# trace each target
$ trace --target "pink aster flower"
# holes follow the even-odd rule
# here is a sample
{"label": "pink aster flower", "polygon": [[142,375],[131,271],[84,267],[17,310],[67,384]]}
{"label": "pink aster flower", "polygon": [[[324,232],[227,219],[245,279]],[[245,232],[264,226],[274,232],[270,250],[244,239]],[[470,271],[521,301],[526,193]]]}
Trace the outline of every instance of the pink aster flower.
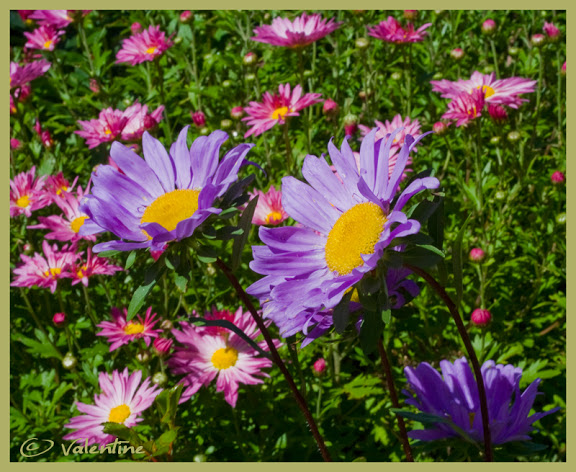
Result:
{"label": "pink aster flower", "polygon": [[83,414],[72,418],[65,427],[76,431],[63,436],[64,440],[79,440],[82,444],[86,440],[88,445],[99,444],[103,446],[114,441],[115,436],[104,433],[102,423],[109,422],[122,424],[130,428],[135,426],[143,420],[142,413],[152,405],[156,397],[162,390],[156,386],[150,386],[150,378],[146,378],[141,385],[142,372],[138,370],[130,375],[127,368],[122,372],[114,370],[111,376],[105,372],[99,373],[99,386],[103,393],[94,395],[94,405],[85,404],[80,402],[76,402],[77,409]]}
{"label": "pink aster flower", "polygon": [[150,346],[151,339],[157,337],[163,331],[160,329],[153,329],[158,320],[154,320],[156,313],[152,314],[152,307],[148,307],[144,321],[140,315],[136,315],[131,321],[127,322],[127,310],[125,307],[122,311],[114,306],[111,311],[111,315],[114,321],[104,321],[97,326],[103,329],[95,335],[100,336],[106,336],[111,344],[109,352],[113,351],[123,345],[142,338],[147,346]]}
{"label": "pink aster flower", "polygon": [[121,49],[117,54],[117,59],[116,63],[128,62],[132,65],[136,65],[146,61],[152,61],[173,45],[171,39],[166,37],[164,32],[160,31],[160,26],[151,26],[141,33],[135,33],[132,37],[123,40]]}
{"label": "pink aster flower", "polygon": [[23,21],[24,21],[28,20],[29,16],[36,10],[17,10],[18,13]]}
{"label": "pink aster flower", "polygon": [[471,93],[463,92],[448,104],[448,111],[441,117],[444,119],[451,119],[456,120],[456,125],[457,127],[465,125],[474,119],[480,116],[484,105],[484,93],[480,90],[475,90]]}
{"label": "pink aster flower", "polygon": [[123,113],[123,115],[127,120],[121,132],[121,139],[127,141],[140,140],[144,131],[152,129],[162,120],[165,107],[162,105],[149,114],[147,105],[143,105],[136,103],[126,109]]}
{"label": "pink aster flower", "polygon": [[84,130],[74,132],[85,139],[90,150],[102,143],[113,141],[119,136],[126,125],[129,118],[125,116],[123,112],[119,110],[115,110],[110,107],[101,111],[98,118],[87,121],[78,120],[78,123]]}
{"label": "pink aster flower", "polygon": [[73,189],[76,184],[78,177],[75,178],[72,184],[64,177],[63,172],[59,172],[57,175],[53,176],[51,175],[46,177],[46,183],[45,181],[44,191],[49,198],[52,203],[65,192],[69,192]]}
{"label": "pink aster flower", "polygon": [[83,285],[87,287],[89,282],[89,277],[96,275],[114,275],[115,272],[124,270],[123,268],[114,265],[108,262],[107,258],[99,257],[93,254],[90,246],[87,251],[87,260],[78,262],[71,267],[72,279],[71,286],[81,282]]}
{"label": "pink aster flower", "polygon": [[28,63],[21,66],[14,62],[10,62],[10,89],[14,89],[22,86],[43,75],[51,67],[50,63],[44,60],[37,61]]}
{"label": "pink aster flower", "polygon": [[59,279],[73,277],[69,271],[73,263],[78,259],[79,255],[75,251],[75,247],[66,245],[59,249],[57,245],[51,246],[45,239],[42,244],[44,256],[36,252],[32,258],[22,253],[20,256],[24,263],[19,266],[13,271],[18,277],[9,285],[19,287],[29,287],[36,286],[44,288],[49,287],[52,293],[54,293]]}
{"label": "pink aster flower", "polygon": [[485,75],[475,71],[469,80],[459,79],[456,83],[445,79],[438,81],[431,81],[433,91],[440,92],[443,98],[455,99],[459,95],[464,92],[470,93],[476,89],[481,90],[487,103],[506,105],[512,108],[516,108],[524,102],[529,100],[518,97],[521,94],[534,92],[537,81],[518,77],[514,77],[496,80],[494,73]]}
{"label": "pink aster flower", "polygon": [[33,49],[37,49],[53,51],[56,44],[60,41],[60,37],[64,34],[64,30],[57,30],[51,26],[41,26],[30,33],[24,31],[24,34],[28,40],[24,47]]}
{"label": "pink aster flower", "polygon": [[21,173],[15,176],[13,180],[10,180],[10,216],[13,217],[22,214],[30,218],[32,212],[48,205],[52,202],[43,191],[45,183],[45,176],[35,179],[35,167],[33,166],[30,171]]}
{"label": "pink aster flower", "polygon": [[246,113],[250,116],[245,117],[242,121],[246,121],[251,127],[244,136],[246,138],[252,135],[257,136],[270,129],[277,124],[285,124],[285,117],[299,116],[298,111],[321,101],[320,98],[321,94],[315,93],[308,93],[302,97],[302,88],[299,84],[291,91],[291,84],[279,84],[279,94],[272,94],[265,92],[263,96],[263,102],[250,102],[250,106],[245,108]]}
{"label": "pink aster flower", "polygon": [[288,215],[282,206],[282,192],[271,186],[267,193],[254,189],[253,193],[249,193],[251,199],[258,196],[259,198],[252,220],[252,224],[259,225],[278,225],[288,218]]}
{"label": "pink aster flower", "polygon": [[[395,137],[390,150],[390,158],[400,150],[404,143],[405,137],[408,134],[417,140],[417,137],[421,135],[419,119],[412,120],[408,117],[404,118],[398,113],[391,121],[386,120],[385,124],[375,119],[375,123],[378,129],[375,136],[375,141],[380,140],[399,128],[403,128]],[[372,128],[364,125],[359,125],[363,137],[369,134]],[[412,150],[417,151],[416,146]],[[407,162],[410,164],[411,160]]]}
{"label": "pink aster flower", "polygon": [[500,105],[488,104],[488,112],[490,116],[495,122],[500,123],[507,121],[508,117],[508,113],[504,107]]}
{"label": "pink aster flower", "polygon": [[553,40],[557,40],[559,37],[561,33],[558,27],[556,27],[553,23],[549,23],[545,21],[544,23],[543,30],[549,39]]}
{"label": "pink aster flower", "polygon": [[387,42],[391,42],[399,44],[404,43],[409,43],[422,42],[428,33],[424,31],[433,23],[426,23],[415,31],[413,23],[408,23],[405,28],[402,28],[399,22],[390,15],[387,20],[381,22],[377,25],[369,28],[369,35]]}
{"label": "pink aster flower", "polygon": [[252,40],[277,46],[296,48],[306,46],[324,37],[340,27],[343,22],[334,22],[334,19],[327,20],[322,18],[320,14],[316,14],[308,15],[304,12],[302,16],[295,18],[293,22],[286,18],[282,18],[278,17],[274,19],[271,25],[262,25],[254,29],[255,37],[251,38]]}
{"label": "pink aster flower", "polygon": [[[272,361],[266,358],[258,357],[257,351],[236,334],[223,328],[209,331],[182,321],[181,330],[173,329],[172,333],[182,346],[177,346],[168,364],[174,374],[186,374],[182,381],[186,387],[180,402],[187,400],[203,386],[208,386],[216,377],[216,388],[218,392],[224,391],[225,400],[234,408],[237,401],[239,384],[258,384],[264,382],[256,376],[269,376],[261,370],[272,366]],[[253,340],[259,335],[259,331],[253,318],[239,308],[234,314],[227,311],[214,311],[206,318],[213,319],[228,319]]]}

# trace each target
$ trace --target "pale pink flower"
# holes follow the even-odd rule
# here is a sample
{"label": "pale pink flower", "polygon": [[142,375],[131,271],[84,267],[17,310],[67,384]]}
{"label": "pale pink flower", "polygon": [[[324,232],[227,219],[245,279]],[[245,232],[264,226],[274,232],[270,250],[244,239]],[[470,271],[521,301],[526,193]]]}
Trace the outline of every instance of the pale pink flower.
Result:
{"label": "pale pink flower", "polygon": [[10,182],[11,191],[10,192],[10,216],[13,217],[23,214],[29,218],[31,215],[32,211],[42,208],[50,204],[50,200],[43,191],[45,183],[45,176],[35,179],[35,167],[33,166],[30,171],[21,173],[15,176]]}
{"label": "pale pink flower", "polygon": [[36,20],[41,25],[52,26],[56,28],[64,28],[74,21],[74,17],[80,16],[85,16],[93,10],[37,10],[28,17]]}
{"label": "pale pink flower", "polygon": [[28,40],[25,45],[27,48],[44,50],[53,51],[56,45],[60,41],[60,37],[64,34],[64,30],[57,30],[51,26],[41,26],[32,32],[24,32],[24,34]]}
{"label": "pale pink flower", "polygon": [[267,193],[254,189],[253,193],[249,193],[251,199],[257,196],[259,197],[258,201],[252,220],[252,224],[259,225],[277,225],[281,223],[289,217],[282,206],[282,192],[271,186]]}
{"label": "pale pink flower", "polygon": [[162,120],[165,107],[162,105],[149,114],[147,105],[143,105],[136,103],[126,109],[123,113],[123,115],[127,120],[121,132],[121,139],[127,141],[139,140],[142,136],[143,132],[153,128]]}
{"label": "pale pink flower", "polygon": [[10,89],[14,89],[22,86],[43,75],[51,67],[50,63],[42,59],[42,60],[37,61],[25,64],[21,66],[14,62],[10,62]]}
{"label": "pale pink flower", "polygon": [[164,32],[160,31],[160,26],[151,26],[141,33],[135,33],[132,37],[123,40],[122,47],[116,56],[117,60],[116,63],[128,62],[132,65],[136,65],[146,61],[152,61],[157,57],[161,55],[174,44],[171,39],[166,37]]}
{"label": "pale pink flower", "polygon": [[444,119],[451,119],[456,120],[456,125],[457,127],[468,124],[472,120],[480,116],[484,105],[484,93],[480,90],[475,89],[472,93],[464,92],[459,95],[448,104],[448,111],[441,117]]}
{"label": "pale pink flower", "polygon": [[456,83],[445,79],[438,81],[433,81],[429,82],[433,85],[432,91],[439,92],[443,98],[447,98],[454,99],[464,92],[469,93],[476,89],[482,90],[486,103],[500,104],[515,108],[529,100],[518,97],[521,94],[534,92],[537,81],[518,77],[514,77],[503,79],[495,79],[494,73],[486,75],[479,72],[476,70],[468,80],[459,79]]}
{"label": "pale pink flower", "polygon": [[122,424],[130,429],[143,420],[142,413],[152,405],[156,397],[162,390],[156,386],[150,386],[150,377],[146,378],[141,385],[142,372],[138,370],[130,375],[126,367],[122,373],[114,369],[111,376],[105,372],[99,373],[99,383],[102,393],[94,396],[94,405],[76,402],[77,409],[83,414],[72,418],[64,427],[77,430],[62,437],[66,441],[79,440],[78,444],[84,444],[85,440],[88,445],[97,444],[104,446],[114,441],[115,436],[104,433],[103,423],[110,422]]}
{"label": "pale pink flower", "polygon": [[15,268],[13,271],[18,277],[9,285],[19,287],[31,287],[36,286],[44,288],[48,287],[53,294],[57,287],[58,280],[64,278],[71,278],[72,274],[69,271],[73,263],[81,256],[75,252],[75,246],[70,247],[66,245],[59,249],[56,244],[51,246],[45,239],[42,244],[44,255],[37,253],[36,252],[32,258],[24,254],[19,255],[24,263]]}
{"label": "pale pink flower", "polygon": [[404,43],[411,43],[420,42],[424,40],[428,33],[425,30],[433,23],[426,23],[415,31],[413,23],[408,23],[404,29],[397,20],[390,15],[387,20],[380,22],[377,26],[369,27],[369,35],[387,42],[391,42],[399,44]]}
{"label": "pale pink flower", "polygon": [[85,286],[87,287],[89,283],[89,277],[96,275],[113,275],[118,271],[124,270],[122,267],[116,266],[108,262],[107,258],[99,257],[93,254],[90,246],[87,251],[87,260],[74,263],[71,268],[72,279],[71,286],[81,282]]}
{"label": "pale pink flower", "polygon": [[291,21],[287,18],[282,18],[278,17],[274,19],[271,25],[262,25],[253,29],[256,36],[251,38],[252,40],[277,46],[296,48],[306,46],[324,37],[340,27],[343,22],[336,22],[332,19],[328,20],[324,19],[317,13],[310,15],[305,13]]}
{"label": "pale pink flower", "polygon": [[265,92],[263,96],[263,103],[251,101],[249,106],[244,109],[248,115],[241,121],[247,121],[247,125],[252,126],[244,136],[246,138],[252,135],[257,136],[270,129],[277,124],[284,124],[286,117],[299,116],[298,111],[321,101],[320,98],[321,94],[315,93],[308,93],[302,97],[302,88],[299,84],[291,91],[291,84],[279,84],[279,94],[272,94]]}
{"label": "pale pink flower", "polygon": [[[408,133],[410,135],[415,139],[421,135],[420,128],[420,124],[418,119],[412,120],[408,117],[404,118],[399,114],[394,116],[391,122],[387,120],[383,123],[375,119],[375,123],[378,129],[375,136],[375,141],[380,140],[399,128],[403,128],[395,137],[391,146],[390,153],[390,158],[400,150],[404,143],[405,137]],[[363,137],[370,133],[372,128],[364,125],[359,125],[360,130]],[[408,165],[412,162],[409,156]],[[417,151],[416,146],[412,150]]]}
{"label": "pale pink flower", "polygon": [[[173,329],[172,333],[181,345],[176,347],[175,351],[167,363],[174,374],[184,374],[182,381],[186,387],[180,402],[187,400],[203,386],[207,386],[216,378],[216,392],[224,392],[225,400],[234,408],[238,398],[238,389],[240,384],[258,384],[263,382],[258,376],[269,376],[261,370],[272,366],[272,361],[266,358],[258,357],[258,352],[239,336],[235,333],[224,328],[208,331],[204,328],[195,326],[185,322],[180,322],[181,330]],[[260,333],[253,318],[239,308],[234,314],[226,311],[220,312],[213,310],[209,319],[226,319],[230,321],[252,339],[256,338]],[[264,347],[265,342],[258,345]]]}
{"label": "pale pink flower", "polygon": [[103,330],[95,334],[98,336],[106,336],[111,344],[110,348],[110,352],[126,344],[139,339],[143,339],[146,345],[149,346],[152,338],[156,338],[163,331],[160,329],[154,329],[154,325],[159,321],[154,319],[157,313],[152,314],[152,307],[148,307],[144,320],[140,315],[136,315],[133,319],[127,322],[127,310],[125,307],[122,311],[114,306],[111,311],[111,315],[114,321],[104,321],[96,325]]}

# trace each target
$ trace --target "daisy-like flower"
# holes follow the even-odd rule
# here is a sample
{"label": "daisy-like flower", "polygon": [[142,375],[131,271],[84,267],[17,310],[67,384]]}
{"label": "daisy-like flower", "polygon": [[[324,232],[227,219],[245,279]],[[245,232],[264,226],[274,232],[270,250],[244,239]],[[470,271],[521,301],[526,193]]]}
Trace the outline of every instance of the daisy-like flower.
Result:
{"label": "daisy-like flower", "polygon": [[[214,206],[238,176],[239,169],[246,162],[245,157],[253,144],[241,144],[229,151],[219,163],[220,146],[229,138],[223,131],[215,131],[208,136],[198,136],[189,150],[186,141],[188,126],[181,131],[176,143],[172,144],[169,155],[160,142],[145,132],[142,141],[144,159],[140,158],[136,153],[118,142],[112,143],[111,156],[123,173],[108,165],[101,165],[92,177],[93,185],[91,193],[80,208],[100,227],[123,239],[97,244],[94,248],[95,252],[112,249],[121,251],[149,247],[153,250],[161,250],[168,241],[186,239],[212,214],[218,214],[222,210]],[[82,227],[80,234],[89,234]]]}
{"label": "daisy-like flower", "polygon": [[10,216],[13,217],[23,214],[29,218],[31,215],[32,211],[45,207],[51,203],[50,199],[43,190],[45,183],[45,176],[35,179],[35,167],[33,166],[30,171],[21,173],[15,176],[13,180],[10,180]]}
{"label": "daisy-like flower", "polygon": [[459,95],[448,104],[448,109],[446,113],[442,115],[442,119],[451,119],[456,120],[456,126],[458,127],[467,124],[474,119],[481,116],[485,101],[484,100],[484,93],[480,90],[475,89],[472,93],[462,93]]}
{"label": "daisy-like flower", "polygon": [[111,311],[111,315],[114,321],[104,321],[96,326],[103,329],[95,335],[100,336],[106,336],[111,344],[110,351],[111,352],[123,345],[142,338],[148,347],[152,339],[157,337],[162,333],[162,329],[154,329],[154,325],[159,321],[154,319],[157,313],[152,314],[152,307],[148,307],[144,320],[140,315],[136,315],[131,321],[127,322],[127,310],[125,307],[122,311],[114,306]]}
{"label": "daisy-like flower", "polygon": [[[217,392],[224,391],[225,400],[234,408],[237,401],[239,384],[258,384],[263,382],[258,376],[269,376],[261,370],[272,366],[272,361],[266,358],[258,357],[258,353],[245,341],[235,333],[223,328],[213,329],[199,327],[183,322],[180,323],[181,331],[173,328],[172,333],[176,339],[182,346],[176,346],[175,351],[167,363],[174,374],[186,374],[182,381],[186,387],[182,395],[181,402],[186,401],[203,386],[207,386],[216,378],[216,386]],[[225,319],[230,321],[252,339],[256,338],[260,333],[253,318],[239,308],[234,314],[227,311],[214,311],[206,318],[213,319]],[[265,343],[259,343],[260,347],[264,348]]]}
{"label": "daisy-like flower", "polygon": [[[340,151],[330,141],[328,145],[329,154],[342,182],[333,173],[325,159],[309,155],[305,159],[302,171],[310,186],[289,176],[282,179],[282,204],[287,213],[304,227],[259,228],[259,237],[266,245],[253,247],[254,260],[250,264],[252,270],[267,277],[248,288],[249,293],[259,292],[259,299],[269,300],[263,305],[264,315],[275,312],[290,318],[307,309],[317,310],[333,308],[341,301],[345,293],[361,280],[365,274],[375,269],[385,250],[393,239],[418,233],[421,225],[417,220],[408,219],[402,210],[411,197],[423,190],[437,188],[440,182],[434,177],[416,179],[395,199],[399,184],[410,152],[423,135],[416,140],[407,134],[390,178],[388,158],[392,144],[400,130],[396,130],[385,140],[375,141],[376,128],[362,140],[360,152],[360,170],[357,169],[353,153],[345,138]],[[268,285],[269,293],[262,297]]]}
{"label": "daisy-like flower", "polygon": [[29,15],[29,18],[35,19],[41,25],[51,26],[55,28],[64,28],[74,21],[74,17],[80,13],[84,17],[93,10],[35,10],[33,14]]}
{"label": "daisy-like flower", "polygon": [[262,103],[256,102],[250,102],[250,106],[244,109],[248,116],[242,119],[251,127],[244,136],[246,138],[252,135],[257,136],[270,129],[277,124],[284,124],[286,117],[299,116],[298,111],[317,103],[321,102],[321,94],[315,93],[307,93],[302,98],[302,88],[299,84],[291,91],[291,84],[279,84],[279,94],[264,93]]}
{"label": "daisy-like flower", "polygon": [[127,122],[121,132],[121,139],[127,141],[140,140],[144,131],[154,128],[163,118],[163,112],[165,107],[162,105],[149,114],[147,105],[142,105],[137,103],[127,108],[123,113],[123,116],[127,118]]}
{"label": "daisy-like flower", "polygon": [[486,103],[505,105],[514,108],[529,100],[518,97],[521,94],[535,92],[537,81],[518,77],[514,77],[496,80],[494,73],[486,75],[479,72],[475,71],[469,80],[460,79],[454,82],[445,79],[438,81],[431,81],[433,91],[440,92],[443,98],[455,99],[463,93],[471,93],[475,90],[482,90]]}
{"label": "daisy-like flower", "polygon": [[[74,242],[83,239],[91,241],[95,241],[96,237],[93,234],[104,231],[92,222],[87,215],[79,210],[79,205],[85,194],[80,186],[76,195],[68,192],[62,192],[61,195],[57,195],[53,200],[64,213],[64,215],[54,215],[47,217],[38,217],[40,224],[28,226],[29,229],[47,229],[51,231],[45,235],[45,239],[51,239]],[[80,229],[86,224],[90,227],[90,234],[84,235],[79,234]]]}
{"label": "daisy-like flower", "polygon": [[256,189],[252,193],[248,193],[253,199],[258,195],[259,199],[252,220],[252,224],[261,225],[278,225],[288,218],[287,214],[284,210],[281,202],[282,196],[282,192],[271,186],[267,193]]}
{"label": "daisy-like flower", "polygon": [[[414,406],[424,413],[435,415],[449,420],[473,440],[479,443],[483,443],[483,428],[478,389],[471,369],[465,357],[452,363],[446,360],[440,362],[442,375],[428,363],[422,363],[415,368],[406,367],[405,372],[411,392],[406,391],[402,392],[409,397],[405,402]],[[486,391],[490,432],[492,442],[497,445],[508,442],[530,440],[529,434],[533,429],[534,422],[558,410],[558,408],[528,416],[535,400],[540,379],[533,381],[524,392],[520,391],[521,368],[510,365],[496,365],[494,361],[490,360],[484,363],[481,369]],[[448,423],[433,423],[428,429],[411,431],[407,433],[411,438],[429,441],[453,437],[460,437],[460,433]]]}
{"label": "daisy-like flower", "polygon": [[60,36],[64,35],[64,31],[58,30],[51,26],[41,26],[31,33],[25,32],[24,33],[28,40],[24,47],[34,49],[53,51],[56,45],[60,40]]}
{"label": "daisy-like flower", "polygon": [[122,47],[117,54],[117,59],[116,63],[128,62],[132,65],[136,65],[146,61],[153,61],[156,57],[161,55],[174,44],[171,39],[166,37],[164,32],[160,31],[160,26],[151,26],[146,30],[135,34],[131,37],[123,40]]}
{"label": "daisy-like flower", "polygon": [[21,66],[14,62],[10,62],[10,89],[14,89],[20,87],[45,74],[52,65],[43,59],[41,60],[25,64]]}
{"label": "daisy-like flower", "polygon": [[63,436],[64,440],[73,440],[88,441],[88,445],[99,444],[103,446],[113,441],[115,436],[103,433],[103,423],[109,422],[122,424],[130,428],[135,426],[143,420],[142,413],[152,405],[156,397],[162,390],[156,386],[150,386],[150,378],[146,378],[141,384],[142,372],[138,370],[130,375],[127,368],[122,372],[114,370],[111,377],[106,372],[99,373],[99,386],[103,393],[94,395],[94,405],[76,402],[77,409],[83,414],[72,418],[65,427],[76,431]]}
{"label": "daisy-like flower", "polygon": [[13,271],[18,277],[9,285],[19,287],[29,287],[36,286],[44,288],[49,287],[52,293],[54,293],[59,279],[72,277],[70,270],[71,266],[81,256],[76,251],[74,246],[70,247],[66,245],[59,249],[56,244],[51,246],[45,239],[42,244],[44,255],[37,253],[36,252],[32,258],[24,254],[19,255],[24,263],[17,267]]}
{"label": "daisy-like flower", "polygon": [[413,23],[408,23],[404,29],[397,20],[390,15],[387,20],[381,22],[377,25],[369,28],[369,35],[387,42],[391,42],[399,44],[404,43],[411,43],[420,42],[424,40],[428,33],[425,30],[433,23],[426,23],[415,31]]}
{"label": "daisy-like flower", "polygon": [[335,22],[334,19],[327,20],[322,18],[320,14],[316,14],[308,15],[305,13],[291,21],[287,18],[282,18],[278,17],[274,19],[271,25],[262,25],[254,29],[255,37],[251,38],[252,40],[277,46],[289,47],[294,48],[304,47],[324,37],[340,27],[343,22]]}
{"label": "daisy-like flower", "polygon": [[78,120],[78,123],[84,130],[74,132],[85,139],[90,150],[102,143],[112,141],[118,137],[126,125],[128,119],[122,111],[113,109],[110,107],[100,112],[98,119],[93,119],[89,121]]}
{"label": "daisy-like flower", "polygon": [[54,175],[47,176],[45,182],[44,191],[50,199],[54,203],[63,193],[71,192],[76,184],[78,177],[75,178],[71,185],[65,177],[64,178],[63,172],[59,172],[57,175],[53,176]]}
{"label": "daisy-like flower", "polygon": [[71,269],[72,277],[71,286],[81,282],[85,286],[87,287],[89,283],[89,277],[96,275],[113,275],[118,271],[124,270],[123,268],[109,263],[107,259],[93,255],[91,248],[88,248],[87,253],[87,260],[78,262],[72,265]]}

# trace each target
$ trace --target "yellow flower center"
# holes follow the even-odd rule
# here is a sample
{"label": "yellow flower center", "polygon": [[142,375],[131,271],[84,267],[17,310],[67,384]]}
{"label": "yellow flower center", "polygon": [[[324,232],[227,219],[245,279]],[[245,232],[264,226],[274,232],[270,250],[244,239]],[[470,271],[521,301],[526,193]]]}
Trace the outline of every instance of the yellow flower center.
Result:
{"label": "yellow flower center", "polygon": [[85,265],[83,265],[80,269],[79,268],[76,274],[79,279],[83,278],[84,276],[84,272],[82,272],[87,270],[87,266]]}
{"label": "yellow flower center", "polygon": [[61,195],[63,191],[68,191],[68,187],[67,186],[64,186],[60,187],[60,188],[56,190],[56,194],[59,195]]}
{"label": "yellow flower center", "polygon": [[51,46],[53,42],[52,40],[47,40],[44,44],[44,46],[43,44],[44,49],[49,49]]}
{"label": "yellow flower center", "polygon": [[328,268],[342,276],[350,273],[354,269],[364,264],[361,255],[372,254],[386,223],[386,216],[383,211],[376,203],[366,202],[355,205],[340,216],[329,233],[325,248],[325,258]]}
{"label": "yellow flower center", "polygon": [[28,207],[30,203],[30,197],[27,195],[26,195],[19,197],[16,201],[16,205],[23,208]]}
{"label": "yellow flower center", "polygon": [[288,107],[285,106],[274,110],[272,114],[272,119],[284,119],[284,117],[289,111]]}
{"label": "yellow flower center", "polygon": [[76,233],[78,233],[80,229],[83,225],[86,219],[88,219],[88,216],[82,216],[74,219],[71,223],[71,229]]}
{"label": "yellow flower center", "polygon": [[116,407],[112,408],[109,415],[108,422],[123,424],[130,415],[131,411],[128,405],[123,404]]}
{"label": "yellow flower center", "polygon": [[137,323],[130,323],[127,324],[124,328],[124,330],[125,334],[130,335],[134,335],[143,333],[145,328],[144,327],[141,323],[135,322]]}
{"label": "yellow flower center", "polygon": [[112,133],[111,130],[107,129],[106,128],[105,133],[106,135],[110,135]]}
{"label": "yellow flower center", "polygon": [[236,349],[229,347],[218,349],[213,355],[211,359],[212,363],[215,368],[220,370],[227,369],[235,365],[238,359],[238,352]]}
{"label": "yellow flower center", "polygon": [[148,54],[154,54],[156,50],[156,47],[152,47],[154,46],[150,47],[146,50],[147,55]]}
{"label": "yellow flower center", "polygon": [[49,276],[55,277],[61,273],[61,268],[50,268],[44,272],[44,276],[47,277],[51,277]]}
{"label": "yellow flower center", "polygon": [[282,216],[281,212],[276,211],[272,211],[267,215],[265,220],[266,224],[275,224],[280,222],[282,218]]}
{"label": "yellow flower center", "polygon": [[173,231],[176,227],[178,223],[191,217],[198,210],[198,201],[200,190],[184,189],[178,189],[162,195],[153,201],[145,210],[141,220],[141,224],[154,222],[159,224],[168,231]]}
{"label": "yellow flower center", "polygon": [[484,94],[485,98],[489,98],[491,96],[495,94],[495,90],[491,87],[487,85],[482,85],[484,86],[478,86],[477,88],[478,90],[482,89],[482,91]]}

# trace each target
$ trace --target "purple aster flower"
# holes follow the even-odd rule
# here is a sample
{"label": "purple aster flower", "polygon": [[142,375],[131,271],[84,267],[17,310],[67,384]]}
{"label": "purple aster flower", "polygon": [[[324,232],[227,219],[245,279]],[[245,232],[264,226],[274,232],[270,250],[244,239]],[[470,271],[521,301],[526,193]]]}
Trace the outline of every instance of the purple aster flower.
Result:
{"label": "purple aster flower", "polygon": [[[94,248],[94,252],[114,249],[122,251],[148,247],[152,250],[161,250],[167,241],[187,239],[212,214],[217,214],[222,211],[214,206],[238,176],[239,169],[246,162],[244,158],[253,145],[241,144],[232,149],[219,161],[220,146],[229,138],[227,134],[218,130],[207,136],[198,136],[189,150],[186,141],[188,126],[181,131],[169,154],[160,142],[145,131],[142,141],[144,160],[127,147],[117,142],[112,143],[111,156],[121,172],[109,165],[102,165],[92,174],[93,188],[79,209],[89,216],[96,225],[115,234],[121,239],[98,244]],[[84,226],[80,230],[81,235],[90,234]]]}
{"label": "purple aster flower", "polygon": [[360,150],[360,169],[356,165],[354,154],[345,138],[340,151],[329,141],[328,150],[341,182],[324,159],[309,155],[305,159],[302,172],[309,185],[288,176],[282,179],[282,205],[287,213],[303,227],[260,228],[259,235],[265,246],[253,246],[254,260],[249,264],[253,271],[267,276],[250,287],[248,292],[258,297],[263,304],[263,316],[272,317],[279,313],[288,320],[308,310],[316,313],[321,310],[333,308],[342,300],[343,296],[369,272],[375,269],[385,250],[393,239],[419,233],[420,223],[416,220],[408,219],[402,210],[410,198],[424,189],[434,189],[440,185],[435,177],[416,179],[396,198],[400,181],[410,152],[424,134],[416,140],[410,135],[406,135],[393,172],[389,178],[389,159],[391,146],[400,129],[396,130],[385,139],[375,141],[377,129],[373,129],[363,140]]}
{"label": "purple aster flower", "polygon": [[[440,362],[442,375],[428,363],[424,362],[415,368],[405,367],[405,373],[410,388],[415,395],[405,390],[402,392],[409,397],[405,402],[416,407],[422,412],[450,419],[455,426],[463,431],[471,438],[479,443],[483,443],[483,428],[477,384],[467,359],[463,357],[452,363],[446,360]],[[524,392],[520,392],[521,368],[510,365],[496,365],[494,361],[490,360],[484,363],[481,369],[486,391],[491,437],[493,444],[502,444],[507,442],[529,440],[534,422],[558,410],[558,408],[528,416],[535,400],[540,379],[533,381]],[[455,437],[459,437],[460,433],[448,423],[435,423],[429,429],[409,431],[409,437],[426,441]]]}

